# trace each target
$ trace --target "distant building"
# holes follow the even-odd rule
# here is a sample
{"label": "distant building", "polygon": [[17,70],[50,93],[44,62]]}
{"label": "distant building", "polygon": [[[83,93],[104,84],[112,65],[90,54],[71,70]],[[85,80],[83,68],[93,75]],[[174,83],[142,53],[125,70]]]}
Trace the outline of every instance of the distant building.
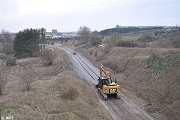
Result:
{"label": "distant building", "polygon": [[46,32],[45,37],[45,38],[50,39],[60,38],[62,34],[63,33],[58,32],[57,29],[53,29],[52,32]]}
{"label": "distant building", "polygon": [[116,28],[120,28],[122,26],[116,25]]}
{"label": "distant building", "polygon": [[57,32],[58,34],[57,29],[53,29],[52,32],[52,34],[57,34]]}
{"label": "distant building", "polygon": [[69,32],[61,33],[59,32],[55,29],[53,29],[52,32],[46,32],[45,38],[50,39],[71,39],[77,36],[77,32]]}

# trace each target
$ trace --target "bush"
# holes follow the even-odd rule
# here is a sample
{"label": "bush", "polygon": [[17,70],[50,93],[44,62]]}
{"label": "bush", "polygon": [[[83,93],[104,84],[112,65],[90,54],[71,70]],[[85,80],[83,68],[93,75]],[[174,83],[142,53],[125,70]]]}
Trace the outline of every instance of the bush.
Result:
{"label": "bush", "polygon": [[139,47],[138,44],[133,41],[117,41],[115,44],[115,46],[120,47]]}
{"label": "bush", "polygon": [[77,98],[79,94],[78,93],[78,92],[75,88],[71,87],[69,88],[65,91],[62,93],[62,97],[67,100],[71,100],[72,101],[76,99],[74,98]]}
{"label": "bush", "polygon": [[37,51],[32,53],[32,57],[40,57],[41,55],[40,51]]}
{"label": "bush", "polygon": [[154,54],[153,54],[151,58],[149,58],[147,62],[148,66],[156,76],[158,74],[165,70],[166,67],[163,61],[163,59]]}
{"label": "bush", "polygon": [[52,49],[46,49],[42,51],[41,56],[42,62],[44,66],[47,66],[52,65],[53,62],[57,55],[55,51]]}
{"label": "bush", "polygon": [[90,37],[90,41],[92,45],[92,46],[96,46],[102,43],[101,37],[99,33],[100,32],[95,31],[91,33]]}
{"label": "bush", "polygon": [[102,42],[101,38],[95,38],[91,39],[91,42],[92,46],[96,46],[101,44]]}
{"label": "bush", "polygon": [[146,35],[141,37],[136,41],[145,42],[152,42],[156,39],[150,36]]}
{"label": "bush", "polygon": [[108,44],[110,45],[106,45],[102,50],[104,51],[101,51],[105,54],[109,53],[113,47],[113,45],[112,44]]}
{"label": "bush", "polygon": [[31,70],[29,70],[25,72],[21,77],[21,81],[20,81],[23,87],[23,90],[28,91],[29,91],[33,82],[35,78],[35,72]]}
{"label": "bush", "polygon": [[6,60],[6,65],[9,66],[15,66],[16,65],[16,61],[15,57],[7,57]]}

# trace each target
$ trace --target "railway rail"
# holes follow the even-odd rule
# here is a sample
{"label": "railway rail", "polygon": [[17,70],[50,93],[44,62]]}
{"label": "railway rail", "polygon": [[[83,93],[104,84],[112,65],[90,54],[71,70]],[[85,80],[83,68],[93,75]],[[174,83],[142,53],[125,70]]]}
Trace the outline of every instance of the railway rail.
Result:
{"label": "railway rail", "polygon": [[[140,107],[125,95],[126,94],[121,93],[121,98],[120,100],[114,99],[109,98],[111,99],[104,101],[105,100],[101,100],[101,96],[97,95],[99,99],[99,100],[102,104],[109,112],[114,120],[132,120],[130,119],[137,120],[155,120],[152,117],[147,114],[144,109]],[[82,74],[86,73],[90,76],[86,76],[88,80],[91,79],[93,80],[93,82],[97,79],[95,78],[100,76],[97,74],[97,70],[95,73],[96,68],[93,68],[92,65],[88,65],[89,63],[81,55],[77,55],[79,54],[77,53],[72,56],[71,54],[72,59],[76,61],[72,61],[76,64],[76,62],[77,62],[78,66],[81,66],[84,72],[85,73],[80,73]],[[73,50],[64,46],[54,46],[55,48],[59,47],[60,49],[64,49],[64,50],[73,54],[74,52]]]}
{"label": "railway rail", "polygon": [[[94,75],[97,76],[98,78],[101,77],[95,72],[90,67],[86,62],[80,58],[80,56],[78,54],[74,55],[76,59],[82,67],[89,75],[92,78],[95,79],[93,76],[93,75],[91,75],[91,73],[89,71],[91,71]],[[71,53],[73,53],[74,51],[68,48],[65,47],[64,46],[60,46],[62,47]],[[85,67],[85,66],[87,66]],[[86,68],[86,67],[88,67]],[[83,64],[84,64],[84,65]]]}

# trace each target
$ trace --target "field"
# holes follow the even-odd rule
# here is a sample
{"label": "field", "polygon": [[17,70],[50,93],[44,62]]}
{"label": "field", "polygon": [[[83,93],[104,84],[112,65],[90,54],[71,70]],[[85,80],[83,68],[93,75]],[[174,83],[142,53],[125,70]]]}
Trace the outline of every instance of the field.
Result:
{"label": "field", "polygon": [[127,33],[129,34],[122,34],[122,40],[126,41],[127,40],[137,40],[138,39],[143,35],[139,34]]}

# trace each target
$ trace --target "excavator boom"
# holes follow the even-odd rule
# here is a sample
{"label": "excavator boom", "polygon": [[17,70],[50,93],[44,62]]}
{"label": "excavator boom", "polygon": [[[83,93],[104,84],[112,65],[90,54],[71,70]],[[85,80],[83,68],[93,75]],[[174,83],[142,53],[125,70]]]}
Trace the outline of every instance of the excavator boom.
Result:
{"label": "excavator boom", "polygon": [[105,70],[103,65],[101,63],[100,66],[100,77],[104,76],[103,75],[103,71],[104,73],[108,79],[108,82],[111,83],[111,79],[109,71]]}

